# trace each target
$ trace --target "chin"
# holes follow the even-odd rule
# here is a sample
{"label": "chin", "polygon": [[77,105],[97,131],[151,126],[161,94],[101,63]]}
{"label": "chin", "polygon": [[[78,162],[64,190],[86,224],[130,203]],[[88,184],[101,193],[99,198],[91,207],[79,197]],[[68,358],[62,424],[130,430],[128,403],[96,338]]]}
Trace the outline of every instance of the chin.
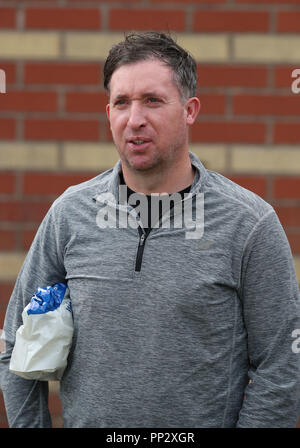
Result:
{"label": "chin", "polygon": [[130,167],[136,171],[142,172],[140,171],[147,171],[153,168],[153,165],[145,163],[146,164],[130,164]]}
{"label": "chin", "polygon": [[132,169],[136,170],[137,171],[145,171],[150,170],[156,166],[157,165],[156,161],[150,160],[134,160],[130,159],[127,161],[128,166]]}

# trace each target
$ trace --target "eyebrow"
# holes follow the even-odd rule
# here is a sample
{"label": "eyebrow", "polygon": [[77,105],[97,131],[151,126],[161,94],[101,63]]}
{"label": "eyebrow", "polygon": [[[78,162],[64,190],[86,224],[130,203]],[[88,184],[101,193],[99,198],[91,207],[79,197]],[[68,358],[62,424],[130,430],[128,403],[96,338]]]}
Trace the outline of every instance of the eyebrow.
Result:
{"label": "eyebrow", "polygon": [[[163,94],[160,93],[156,91],[150,91],[141,95],[142,100],[143,99],[149,97],[163,97]],[[127,99],[128,99],[128,95],[124,94],[118,94],[113,100],[113,102],[115,102],[122,99],[122,100]]]}

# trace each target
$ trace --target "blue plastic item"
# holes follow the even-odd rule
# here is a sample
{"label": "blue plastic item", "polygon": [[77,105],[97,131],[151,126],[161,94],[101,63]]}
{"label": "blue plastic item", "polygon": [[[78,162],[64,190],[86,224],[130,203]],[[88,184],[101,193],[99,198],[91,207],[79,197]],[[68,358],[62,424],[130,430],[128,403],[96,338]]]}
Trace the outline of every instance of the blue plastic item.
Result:
{"label": "blue plastic item", "polygon": [[43,314],[56,309],[60,306],[64,298],[67,287],[67,284],[63,283],[58,283],[53,286],[48,286],[45,288],[38,288],[35,293],[30,302],[27,311],[27,315],[34,314]]}

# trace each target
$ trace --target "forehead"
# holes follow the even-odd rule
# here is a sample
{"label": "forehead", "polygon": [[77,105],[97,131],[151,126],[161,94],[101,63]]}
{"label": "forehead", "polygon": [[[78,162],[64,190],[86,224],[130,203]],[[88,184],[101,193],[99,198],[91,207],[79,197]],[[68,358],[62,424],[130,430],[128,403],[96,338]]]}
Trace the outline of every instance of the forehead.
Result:
{"label": "forehead", "polygon": [[175,93],[179,94],[177,86],[174,80],[174,74],[171,68],[155,58],[154,60],[139,61],[139,62],[125,64],[116,69],[112,75],[110,82],[110,92],[111,96],[124,95],[142,94],[148,91],[156,91],[166,95]]}

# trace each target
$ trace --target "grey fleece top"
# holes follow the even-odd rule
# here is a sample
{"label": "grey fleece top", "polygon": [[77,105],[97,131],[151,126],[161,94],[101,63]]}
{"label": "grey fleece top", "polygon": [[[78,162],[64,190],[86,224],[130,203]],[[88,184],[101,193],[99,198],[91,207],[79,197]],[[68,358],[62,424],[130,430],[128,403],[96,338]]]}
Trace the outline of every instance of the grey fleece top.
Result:
{"label": "grey fleece top", "polygon": [[[189,153],[195,172],[191,196],[204,195],[204,228],[200,238],[186,238],[186,228],[152,228],[141,249],[141,230],[129,226],[120,228],[100,226],[99,210],[104,206],[111,212],[130,214],[133,208],[113,205],[118,199],[120,160],[113,168],[82,184],[68,188],[52,205],[37,233],[17,279],[6,313],[5,328],[7,350],[1,357],[1,382],[10,427],[49,427],[51,423],[47,405],[48,383],[26,380],[8,372],[8,366],[17,328],[22,324],[21,313],[37,288],[63,281],[68,282],[74,318],[74,337],[66,371],[61,381],[60,390],[65,427],[294,427],[299,416],[300,352],[294,332],[300,328],[300,303],[298,285],[289,244],[273,208],[261,198],[217,173],[207,170],[193,153]],[[101,201],[108,192],[108,202]]]}

